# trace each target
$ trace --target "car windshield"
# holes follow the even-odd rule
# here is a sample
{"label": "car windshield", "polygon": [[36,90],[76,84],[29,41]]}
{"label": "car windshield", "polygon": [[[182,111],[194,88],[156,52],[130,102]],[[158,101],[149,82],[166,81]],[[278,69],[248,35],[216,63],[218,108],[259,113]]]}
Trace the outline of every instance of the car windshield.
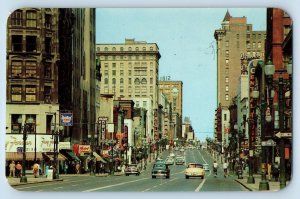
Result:
{"label": "car windshield", "polygon": [[154,164],[153,168],[165,168],[166,166],[167,165],[161,164]]}
{"label": "car windshield", "polygon": [[203,168],[203,165],[199,164],[189,164],[188,168]]}

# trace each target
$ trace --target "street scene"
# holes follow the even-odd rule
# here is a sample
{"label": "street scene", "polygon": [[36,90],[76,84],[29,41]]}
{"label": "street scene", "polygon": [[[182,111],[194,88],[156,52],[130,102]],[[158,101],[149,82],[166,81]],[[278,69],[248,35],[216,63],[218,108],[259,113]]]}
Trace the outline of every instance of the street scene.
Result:
{"label": "street scene", "polygon": [[282,190],[292,182],[293,166],[293,119],[292,115],[293,85],[293,23],[288,13],[278,8],[255,8],[251,9],[235,8],[196,9],[178,8],[138,8],[21,8],[11,13],[7,22],[6,83],[5,174],[8,184],[18,191],[41,192],[183,192],[262,191],[273,192]]}

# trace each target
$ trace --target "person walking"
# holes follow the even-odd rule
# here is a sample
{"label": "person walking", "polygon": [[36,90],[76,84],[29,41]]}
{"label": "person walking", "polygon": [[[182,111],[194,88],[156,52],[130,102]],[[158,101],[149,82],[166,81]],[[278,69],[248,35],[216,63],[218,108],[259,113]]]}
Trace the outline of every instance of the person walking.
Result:
{"label": "person walking", "polygon": [[15,177],[15,166],[16,166],[14,161],[12,161],[9,166],[9,172],[10,170],[9,174],[9,177]]}
{"label": "person walking", "polygon": [[226,160],[223,164],[224,175],[225,179],[228,175],[228,165]]}
{"label": "person walking", "polygon": [[15,165],[16,169],[16,176],[19,177],[21,176],[22,166],[18,161],[16,167]]}
{"label": "person walking", "polygon": [[213,164],[213,167],[214,177],[217,177],[217,173],[218,165],[216,161],[216,159]]}
{"label": "person walking", "polygon": [[39,170],[39,165],[35,162],[33,166],[33,173],[35,178],[39,177],[38,176]]}

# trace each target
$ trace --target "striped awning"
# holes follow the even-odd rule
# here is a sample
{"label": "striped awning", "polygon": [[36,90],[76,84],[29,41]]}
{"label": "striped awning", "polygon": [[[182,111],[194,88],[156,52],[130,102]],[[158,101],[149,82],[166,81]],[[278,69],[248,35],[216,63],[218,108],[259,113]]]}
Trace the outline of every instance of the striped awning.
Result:
{"label": "striped awning", "polygon": [[[6,160],[22,160],[23,158],[23,153],[17,152],[6,152]],[[26,152],[26,160],[34,160],[35,154],[35,152]],[[36,159],[38,160],[42,160],[43,158],[43,156],[41,152],[36,152]]]}

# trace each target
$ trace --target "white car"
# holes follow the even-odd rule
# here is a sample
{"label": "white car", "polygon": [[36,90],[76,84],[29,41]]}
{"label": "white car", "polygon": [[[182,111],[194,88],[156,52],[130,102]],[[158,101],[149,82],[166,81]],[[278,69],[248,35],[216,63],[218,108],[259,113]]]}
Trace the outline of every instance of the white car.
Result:
{"label": "white car", "polygon": [[209,165],[207,164],[203,164],[203,167],[205,171],[209,171],[210,169],[209,170]]}
{"label": "white car", "polygon": [[202,177],[200,178],[204,179],[205,173],[205,171],[202,164],[196,163],[189,163],[185,171],[185,175],[186,179],[189,179],[189,177]]}

